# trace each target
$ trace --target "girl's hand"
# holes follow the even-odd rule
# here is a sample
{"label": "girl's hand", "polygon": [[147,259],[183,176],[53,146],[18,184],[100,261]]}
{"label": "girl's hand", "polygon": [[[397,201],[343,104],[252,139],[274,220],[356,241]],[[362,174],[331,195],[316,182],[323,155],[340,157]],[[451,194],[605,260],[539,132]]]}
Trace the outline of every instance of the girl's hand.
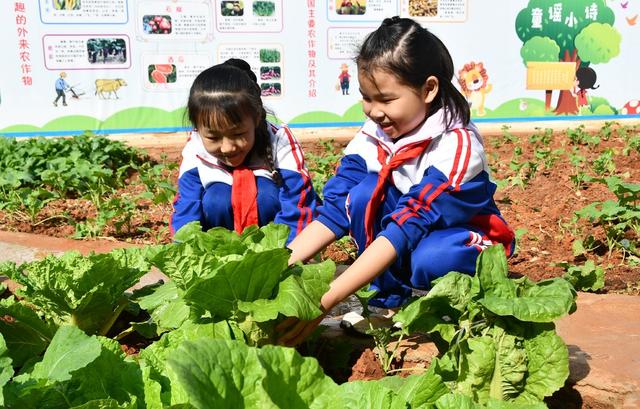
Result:
{"label": "girl's hand", "polygon": [[315,319],[311,320],[301,320],[296,317],[290,317],[275,327],[276,333],[285,333],[277,339],[277,343],[280,345],[291,347],[298,345],[310,335],[325,317],[327,313],[324,313]]}
{"label": "girl's hand", "polygon": [[302,342],[311,334],[337,302],[331,301],[332,293],[331,287],[330,290],[322,296],[320,303],[321,315],[312,320],[301,320],[296,317],[289,317],[275,327],[276,334],[283,334],[277,338],[277,344],[285,346],[295,346]]}
{"label": "girl's hand", "polygon": [[317,220],[314,220],[301,231],[288,246],[292,252],[289,261],[289,266],[299,261],[305,261],[309,259],[336,239],[335,234],[327,227]]}
{"label": "girl's hand", "polygon": [[[323,314],[313,320],[305,321],[291,316],[276,327],[276,332],[285,332],[278,339],[278,345],[293,346],[298,344],[311,334],[330,310],[340,302],[370,282],[389,266],[396,259],[397,254],[392,244],[384,236],[375,239],[357,260],[330,284],[329,291],[323,295],[320,303]],[[296,245],[304,240],[299,240],[305,233],[309,233],[313,230],[326,233],[326,238],[334,234],[327,228],[315,220],[291,243],[290,247],[293,251],[289,264],[305,258],[307,254],[314,254],[299,250],[305,246]]]}

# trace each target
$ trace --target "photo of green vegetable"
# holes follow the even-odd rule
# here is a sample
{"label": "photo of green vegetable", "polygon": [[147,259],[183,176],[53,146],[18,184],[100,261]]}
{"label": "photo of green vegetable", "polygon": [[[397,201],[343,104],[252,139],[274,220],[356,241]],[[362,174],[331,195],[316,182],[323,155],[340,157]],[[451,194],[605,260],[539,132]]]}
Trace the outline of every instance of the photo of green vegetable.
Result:
{"label": "photo of green vegetable", "polygon": [[275,3],[271,1],[255,1],[253,4],[253,11],[254,15],[259,16],[264,16],[264,17],[273,15],[275,11]]}
{"label": "photo of green vegetable", "polygon": [[[129,408],[178,407],[290,407],[286,401],[293,396],[301,407],[398,408],[445,408],[545,408],[544,399],[563,386],[569,372],[568,348],[555,331],[553,322],[575,310],[575,290],[563,277],[538,282],[508,279],[506,257],[501,245],[492,246],[481,253],[475,277],[453,272],[437,280],[429,293],[402,308],[394,319],[406,335],[419,330],[430,334],[442,353],[433,357],[428,368],[413,368],[415,374],[400,376],[389,371],[382,379],[339,383],[330,377],[315,357],[301,355],[296,349],[276,346],[276,324],[292,316],[306,321],[322,315],[318,302],[335,274],[335,264],[329,260],[320,263],[288,265],[290,251],[284,247],[289,228],[275,224],[248,229],[240,235],[220,227],[203,232],[196,221],[181,228],[172,244],[113,250],[109,253],[83,256],[74,251],[25,264],[0,263],[0,272],[22,284],[17,295],[0,300],[0,333],[1,405],[8,408],[125,407]],[[151,284],[131,292],[126,290],[153,266],[163,272],[170,281]],[[118,343],[135,333],[147,339],[134,355],[128,355],[128,346]],[[384,403],[372,407],[371,400],[383,393]],[[136,402],[158,402],[154,405],[136,406]],[[229,387],[242,381],[242,389]]]}
{"label": "photo of green vegetable", "polygon": [[275,49],[260,49],[259,54],[259,58],[261,63],[277,63],[281,61],[281,54],[279,50]]}

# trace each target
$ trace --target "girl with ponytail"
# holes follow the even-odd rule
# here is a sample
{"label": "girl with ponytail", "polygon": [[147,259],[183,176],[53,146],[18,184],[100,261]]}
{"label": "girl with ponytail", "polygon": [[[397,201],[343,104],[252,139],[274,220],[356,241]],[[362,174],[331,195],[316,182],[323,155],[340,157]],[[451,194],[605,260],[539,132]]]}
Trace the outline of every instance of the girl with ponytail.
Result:
{"label": "girl with ponytail", "polygon": [[[334,177],[328,181],[323,191],[324,203],[318,210],[319,217],[288,245],[292,251],[290,263],[308,259],[334,240],[349,234],[358,246],[358,259],[330,285],[330,289],[321,299],[322,310],[328,311],[348,296],[369,283],[378,294],[368,304],[386,310],[399,308],[410,298],[413,289],[429,289],[433,281],[452,270],[474,275],[477,256],[487,247],[500,243],[509,255],[514,249],[514,234],[502,218],[493,198],[496,186],[490,179],[481,137],[477,129],[470,121],[469,107],[464,97],[453,85],[454,66],[447,48],[435,35],[410,18],[386,18],[380,27],[366,37],[356,59],[363,109],[368,119],[349,144]],[[294,346],[311,333],[322,317],[312,321],[285,320],[278,329],[282,332],[279,343]],[[357,328],[364,318],[354,312],[344,316],[343,324]]]}
{"label": "girl with ponytail", "polygon": [[250,225],[263,226],[273,221],[290,227],[289,242],[314,218],[317,200],[308,172],[305,167],[302,149],[287,127],[275,125],[267,121],[260,88],[248,63],[238,59],[232,59],[207,69],[197,76],[190,90],[187,108],[188,118],[194,129],[183,151],[178,183],[178,189],[170,225],[173,234],[188,222],[199,221],[204,230],[219,226],[241,232]]}

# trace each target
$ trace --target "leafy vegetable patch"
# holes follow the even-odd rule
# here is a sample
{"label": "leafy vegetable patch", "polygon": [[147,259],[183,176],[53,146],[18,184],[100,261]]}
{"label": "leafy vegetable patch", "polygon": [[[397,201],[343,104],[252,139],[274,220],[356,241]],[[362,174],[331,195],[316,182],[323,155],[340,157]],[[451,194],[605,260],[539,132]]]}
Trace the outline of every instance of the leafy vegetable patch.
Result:
{"label": "leafy vegetable patch", "polygon": [[576,293],[571,284],[560,277],[535,283],[526,278],[512,279],[507,278],[507,261],[501,244],[485,249],[479,257],[475,276],[452,272],[439,279],[426,296],[413,302],[395,316],[393,320],[402,323],[404,332],[424,331],[433,336],[443,355],[437,365],[436,371],[452,390],[472,397],[477,403],[488,403],[491,399],[522,403],[538,403],[563,386],[569,374],[567,346],[555,332],[553,321],[574,311]]}

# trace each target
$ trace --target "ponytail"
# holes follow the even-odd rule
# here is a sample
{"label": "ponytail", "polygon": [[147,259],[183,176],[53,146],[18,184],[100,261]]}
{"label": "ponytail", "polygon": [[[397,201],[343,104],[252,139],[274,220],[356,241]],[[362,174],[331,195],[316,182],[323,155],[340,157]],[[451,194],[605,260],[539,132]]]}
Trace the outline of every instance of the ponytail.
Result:
{"label": "ponytail", "polygon": [[283,184],[283,180],[282,176],[276,167],[274,161],[272,144],[268,143],[265,147],[265,152],[266,156],[265,158],[267,162],[268,169],[271,171],[271,175],[276,185],[280,188]]}
{"label": "ponytail", "polygon": [[466,127],[469,123],[471,118],[470,110],[468,101],[466,99],[454,85],[450,79],[445,78],[439,79],[440,91],[440,98],[437,104],[432,107],[433,111],[440,107],[443,108],[445,119],[446,117],[446,127],[450,128],[456,118]]}
{"label": "ponytail", "polygon": [[271,135],[268,129],[269,126],[266,120],[266,110],[262,107],[262,113],[255,130],[255,141],[253,150],[257,155],[265,160],[274,182],[279,187],[281,187],[283,183],[282,177],[276,166],[273,151],[271,140]]}

